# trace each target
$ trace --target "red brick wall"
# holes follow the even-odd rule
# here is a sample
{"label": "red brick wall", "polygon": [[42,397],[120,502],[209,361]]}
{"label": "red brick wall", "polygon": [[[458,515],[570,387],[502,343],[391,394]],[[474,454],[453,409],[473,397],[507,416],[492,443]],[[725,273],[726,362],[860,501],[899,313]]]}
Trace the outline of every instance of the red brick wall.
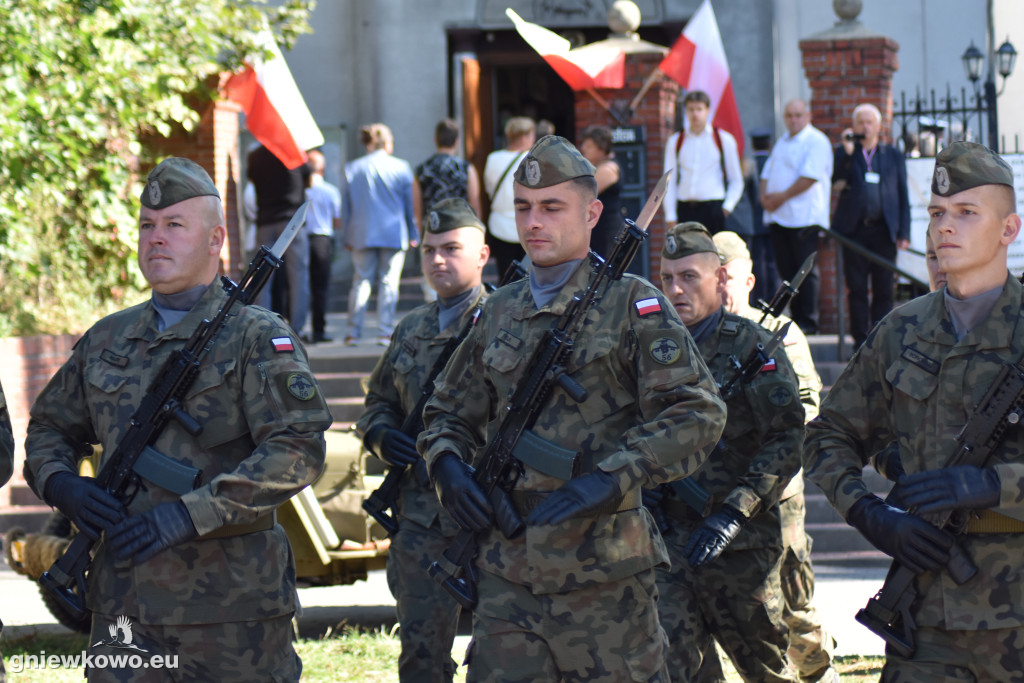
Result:
{"label": "red brick wall", "polygon": [[0,488],[0,508],[10,504],[19,505],[40,504],[24,483],[22,468],[24,461],[24,446],[29,410],[32,403],[49,380],[70,355],[71,350],[80,335],[62,335],[13,338],[0,338],[0,357],[5,358],[4,368],[0,377],[11,418],[15,441],[15,470],[10,485]]}
{"label": "red brick wall", "polygon": [[[898,69],[898,43],[885,35],[852,39],[813,39],[800,42],[803,66],[812,92],[811,105],[813,124],[837,144],[841,132],[852,124],[852,110],[859,104],[870,103],[878,107],[883,116],[883,140],[891,129],[893,73]],[[836,333],[838,329],[835,247],[830,240],[821,240],[817,259],[820,275],[820,294],[819,299],[820,331],[824,333]]]}

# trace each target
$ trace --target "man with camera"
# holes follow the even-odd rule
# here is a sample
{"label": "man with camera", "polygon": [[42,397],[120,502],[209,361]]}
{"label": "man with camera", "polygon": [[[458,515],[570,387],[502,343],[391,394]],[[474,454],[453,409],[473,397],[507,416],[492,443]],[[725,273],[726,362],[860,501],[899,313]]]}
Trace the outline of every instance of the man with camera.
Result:
{"label": "man with camera", "polygon": [[[835,149],[833,184],[840,194],[832,225],[834,230],[891,262],[895,262],[898,249],[905,249],[909,244],[910,215],[905,162],[901,152],[893,146],[879,142],[882,119],[879,109],[871,104],[860,104],[853,111],[853,127],[844,130],[840,144]],[[892,271],[849,249],[843,252],[844,271],[848,292],[851,331],[855,349],[860,347],[872,326],[893,308],[894,276]],[[870,283],[871,300],[868,304]]]}

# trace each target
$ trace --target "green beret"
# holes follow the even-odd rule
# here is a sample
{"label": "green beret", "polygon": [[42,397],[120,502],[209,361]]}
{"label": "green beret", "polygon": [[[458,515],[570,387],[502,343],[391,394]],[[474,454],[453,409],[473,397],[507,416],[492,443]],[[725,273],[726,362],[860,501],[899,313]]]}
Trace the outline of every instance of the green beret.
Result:
{"label": "green beret", "polygon": [[944,148],[936,157],[931,190],[933,194],[946,197],[983,185],[998,184],[1014,187],[1013,173],[1010,166],[1001,156],[984,145],[972,142],[957,141]]}
{"label": "green beret", "polygon": [[744,240],[737,233],[730,231],[717,232],[713,237],[713,241],[717,248],[722,260],[723,265],[739,258],[750,259],[750,254],[747,246]]}
{"label": "green beret", "polygon": [[514,176],[515,181],[528,187],[536,189],[550,187],[580,177],[589,176],[594,177],[595,167],[583,157],[576,147],[563,137],[549,134],[537,141],[519,165]]}
{"label": "green beret", "polygon": [[448,198],[435,203],[428,212],[425,223],[425,231],[434,234],[438,234],[464,227],[470,227],[477,228],[486,234],[486,227],[479,219],[467,201],[462,198]]}
{"label": "green beret", "polygon": [[710,233],[705,226],[697,222],[690,221],[672,226],[668,231],[662,253],[662,258],[673,259],[680,259],[698,253],[713,253],[721,258],[715,243]]}
{"label": "green beret", "polygon": [[219,192],[207,172],[198,164],[186,158],[176,157],[169,157],[156,166],[149,174],[140,197],[142,205],[151,209],[162,209],[188,199],[199,196],[213,196],[220,197]]}

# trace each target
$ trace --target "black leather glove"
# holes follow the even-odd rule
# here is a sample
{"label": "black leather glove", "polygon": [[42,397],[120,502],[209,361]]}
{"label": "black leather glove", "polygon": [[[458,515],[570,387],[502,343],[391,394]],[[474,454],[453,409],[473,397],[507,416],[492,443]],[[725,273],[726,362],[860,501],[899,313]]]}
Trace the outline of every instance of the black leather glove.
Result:
{"label": "black leather glove", "polygon": [[364,439],[366,447],[391,466],[406,467],[416,462],[420,457],[416,447],[416,440],[397,429],[389,428],[382,425],[371,428]]}
{"label": "black leather glove", "polygon": [[898,443],[894,441],[877,453],[871,456],[871,463],[878,473],[890,481],[895,482],[899,480],[905,474],[902,464],[901,456]]}
{"label": "black leather glove", "polygon": [[180,500],[161,504],[142,514],[129,517],[112,528],[107,535],[107,543],[119,559],[132,559],[137,563],[141,563],[167,548],[194,539],[198,534],[186,506]]}
{"label": "black leather glove", "polygon": [[560,523],[571,517],[583,515],[603,507],[619,496],[618,486],[614,478],[606,472],[600,470],[568,481],[545,498],[528,517],[527,524],[536,525],[552,525]]}
{"label": "black leather glove", "polygon": [[955,466],[921,472],[901,478],[898,485],[900,501],[909,509],[914,509],[919,514],[923,515],[954,510],[980,510],[995,507],[1000,503],[1001,483],[997,472],[991,468],[981,468],[970,466]]}
{"label": "black leather glove", "polygon": [[696,568],[713,561],[719,557],[724,550],[740,531],[745,520],[744,516],[736,509],[728,505],[723,505],[720,510],[708,516],[692,533],[683,551],[690,565]]}
{"label": "black leather glove", "polygon": [[474,469],[450,452],[440,456],[431,469],[431,479],[434,483],[438,497],[442,505],[462,528],[476,532],[486,529],[490,524],[492,508],[484,492],[473,478]]}
{"label": "black leather glove", "polygon": [[948,532],[941,530],[919,517],[888,505],[876,496],[870,495],[859,499],[849,511],[846,519],[874,546],[895,559],[916,574],[946,566],[955,540]]}
{"label": "black leather glove", "polygon": [[51,476],[47,481],[44,492],[44,499],[72,521],[80,531],[93,541],[97,541],[102,533],[109,530],[126,517],[127,513],[122,503],[97,484],[93,478],[78,476],[65,471]]}

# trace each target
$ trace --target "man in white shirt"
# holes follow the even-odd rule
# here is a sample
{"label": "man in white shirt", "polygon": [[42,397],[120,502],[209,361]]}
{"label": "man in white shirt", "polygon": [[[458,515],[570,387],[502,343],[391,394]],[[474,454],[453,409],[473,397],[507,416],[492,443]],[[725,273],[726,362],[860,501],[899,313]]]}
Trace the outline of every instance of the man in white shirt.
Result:
{"label": "man in white shirt", "polygon": [[516,115],[507,121],[505,127],[506,144],[505,148],[491,152],[487,158],[484,171],[484,186],[490,201],[490,213],[487,222],[488,226],[487,243],[496,262],[498,279],[504,275],[513,261],[522,259],[526,253],[520,244],[516,227],[513,190],[513,177],[515,169],[535,142],[536,125],[532,118]]}
{"label": "man in white shirt", "polygon": [[[829,139],[811,124],[808,103],[796,98],[785,105],[784,113],[787,134],[778,140],[762,172],[759,191],[761,203],[765,210],[764,222],[769,228],[779,276],[791,281],[807,256],[817,249],[819,228],[829,227],[831,177],[833,168],[833,156]],[[805,334],[815,334],[818,330],[818,275],[812,270],[790,305],[791,316]]]}
{"label": "man in white shirt", "polygon": [[663,203],[667,225],[691,221],[702,223],[713,234],[725,229],[725,219],[733,211],[741,197],[743,189],[743,178],[736,140],[730,133],[709,124],[711,101],[706,92],[694,90],[687,93],[683,100],[686,118],[685,128],[669,137],[665,151],[664,172],[672,171],[673,175]]}

